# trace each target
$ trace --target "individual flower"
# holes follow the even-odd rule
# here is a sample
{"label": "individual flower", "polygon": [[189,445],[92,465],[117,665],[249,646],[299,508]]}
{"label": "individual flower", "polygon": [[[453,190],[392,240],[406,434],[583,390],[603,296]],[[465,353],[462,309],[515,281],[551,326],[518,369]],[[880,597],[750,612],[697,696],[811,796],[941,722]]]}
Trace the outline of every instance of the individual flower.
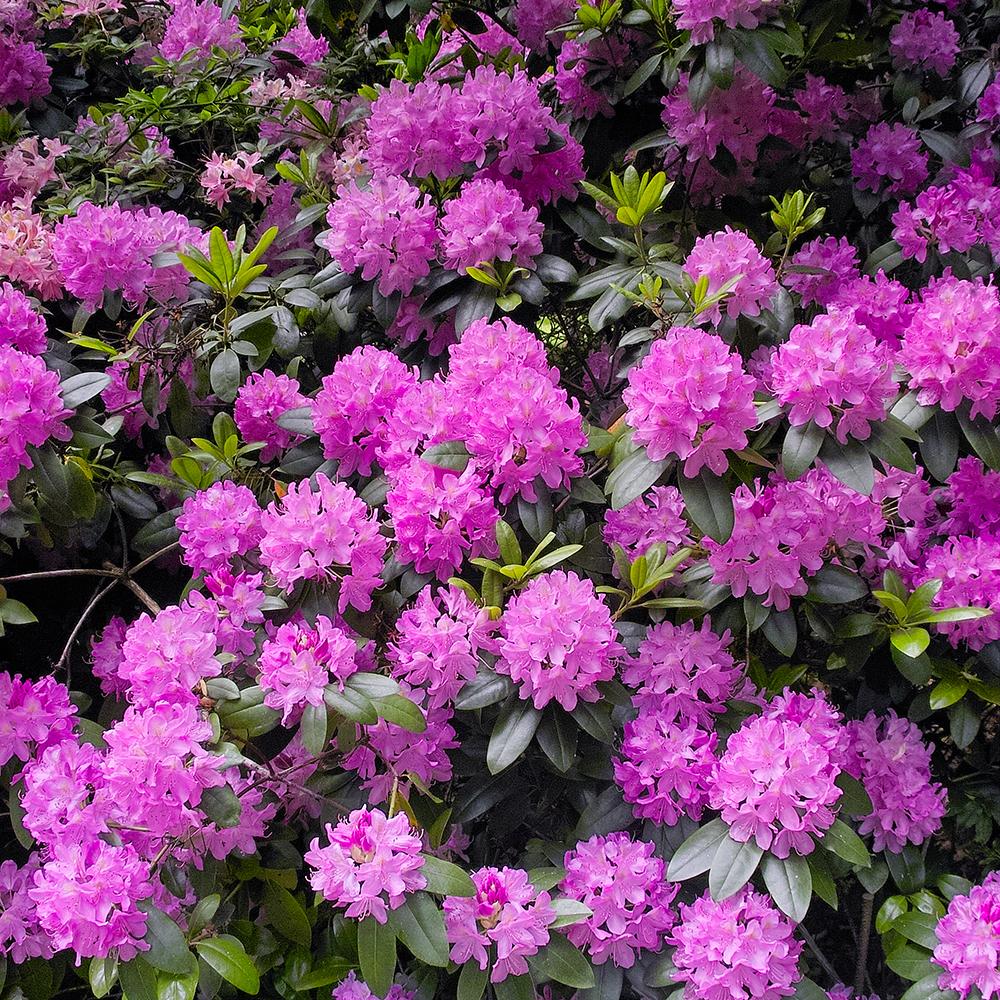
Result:
{"label": "individual flower", "polygon": [[407,894],[424,888],[427,883],[420,871],[424,864],[419,837],[412,833],[406,813],[401,812],[390,818],[378,809],[360,808],[334,826],[328,823],[325,829],[328,843],[321,847],[319,838],[314,838],[304,858],[312,870],[309,879],[311,886],[351,918],[364,919],[370,916],[383,925],[388,921],[388,910],[402,906]]}
{"label": "individual flower", "polygon": [[680,886],[666,882],[664,861],[654,854],[654,843],[631,840],[627,833],[612,833],[606,837],[595,835],[566,852],[564,860],[565,876],[558,887],[566,897],[578,900],[593,911],[591,916],[567,928],[565,932],[571,942],[586,951],[592,961],[599,965],[611,960],[617,967],[632,968],[639,951],[658,953],[664,945],[677,916],[670,906]]}
{"label": "individual flower", "polygon": [[898,69],[926,70],[941,76],[947,75],[954,65],[960,48],[960,36],[953,22],[942,13],[923,9],[904,13],[899,22],[892,27],[889,36],[889,48],[894,66]]}
{"label": "individual flower", "polygon": [[24,354],[41,355],[45,353],[47,338],[47,326],[44,318],[34,308],[26,295],[5,281],[0,286],[0,345],[11,346]]}
{"label": "individual flower", "polygon": [[549,926],[556,917],[548,892],[537,892],[522,869],[484,867],[471,874],[477,893],[472,897],[447,897],[443,904],[447,939],[451,945],[450,959],[460,965],[473,959],[483,972],[491,965],[490,980],[495,983],[503,982],[509,975],[522,975],[528,972],[526,958],[535,954],[549,942]]}
{"label": "individual flower", "polygon": [[964,1000],[974,988],[984,1000],[990,1000],[1000,994],[1000,873],[990,872],[981,885],[974,885],[967,893],[954,896],[949,903],[946,913],[939,921],[935,930],[938,941],[933,952],[933,961],[945,971],[937,978],[940,990],[956,990]]}
{"label": "individual flower", "polygon": [[860,276],[858,269],[858,251],[844,238],[825,237],[815,239],[805,244],[791,257],[790,266],[783,280],[788,288],[800,294],[803,306],[815,304],[825,307],[846,282]]}
{"label": "individual flower", "polygon": [[230,567],[232,557],[244,555],[256,546],[262,536],[260,521],[261,512],[254,493],[245,486],[228,481],[221,481],[187,498],[184,503],[182,513],[176,521],[185,563],[196,573],[207,573]]}
{"label": "individual flower", "polygon": [[535,708],[540,709],[554,699],[567,711],[572,711],[579,701],[594,702],[601,697],[596,682],[609,680],[614,676],[616,660],[623,652],[607,605],[596,593],[592,582],[573,573],[556,570],[537,577],[511,599],[504,612],[498,644],[499,656],[494,669],[516,681],[520,698],[533,701]]}
{"label": "individual flower", "polygon": [[922,151],[920,138],[913,129],[903,124],[890,125],[885,122],[879,122],[871,127],[863,139],[858,142],[851,154],[852,168],[857,187],[878,194],[909,194],[916,190],[928,177],[928,155]]}
{"label": "individual flower", "polygon": [[831,428],[842,445],[849,436],[864,441],[871,435],[871,424],[885,419],[888,404],[896,395],[891,353],[866,328],[856,321],[852,312],[836,311],[818,316],[810,324],[796,325],[771,358],[770,386],[778,402],[790,408],[788,418],[791,426],[801,426],[811,422],[822,429]]}
{"label": "individual flower", "polygon": [[260,459],[265,462],[271,461],[300,439],[298,435],[280,426],[278,420],[286,411],[307,405],[308,401],[300,392],[299,382],[287,375],[277,375],[269,370],[250,374],[239,390],[234,406],[234,419],[241,436],[248,443],[264,442],[265,446],[260,452]]}
{"label": "individual flower", "polygon": [[946,808],[947,795],[941,785],[931,781],[930,761],[932,748],[924,743],[916,725],[898,716],[890,709],[885,717],[880,717],[871,712],[862,720],[847,723],[847,753],[845,769],[862,782],[873,806],[872,812],[862,818],[859,828],[861,834],[873,833],[873,850],[899,853],[908,844],[920,845],[939,828]]}
{"label": "individual flower", "polygon": [[381,461],[391,442],[391,434],[386,421],[400,399],[417,381],[416,371],[406,366],[393,353],[371,346],[362,346],[338,361],[331,374],[325,377],[313,403],[313,424],[323,446],[324,457],[338,460],[340,474],[345,476],[357,471],[364,476],[370,475],[373,463]]}
{"label": "individual flower", "polygon": [[496,181],[477,179],[464,185],[458,196],[446,203],[440,223],[441,242],[445,266],[462,274],[470,267],[511,262],[520,267],[531,269],[534,260],[542,251],[542,225],[538,220],[538,208],[527,207],[516,192]]}
{"label": "individual flower", "polygon": [[458,571],[464,559],[496,554],[495,528],[500,516],[490,494],[482,488],[481,477],[472,465],[459,474],[440,469],[416,457],[393,477],[384,505],[394,531],[397,545],[397,558],[402,562],[412,564],[418,573],[434,573],[443,583]]}
{"label": "individual flower", "polygon": [[[788,717],[783,711],[786,703],[780,698],[760,715],[747,720],[729,740],[718,764],[709,798],[711,808],[719,810],[733,840],[740,842],[752,841],[781,859],[793,852],[802,856],[813,852],[816,843],[837,818],[834,809],[843,792],[834,782],[841,771],[839,747],[816,726],[813,715],[803,713],[801,718]],[[812,697],[818,712],[825,713],[832,726],[840,719],[818,693]]]}
{"label": "individual flower", "polygon": [[625,724],[620,757],[613,761],[615,781],[621,787],[625,801],[631,804],[634,816],[670,827],[675,825],[683,815],[699,821],[707,804],[716,758],[717,735],[699,727],[694,718],[677,722],[666,712],[644,705],[634,720]]}
{"label": "individual flower", "polygon": [[214,49],[220,49],[231,55],[240,55],[246,50],[242,40],[239,21],[235,14],[225,17],[220,7],[212,0],[171,0],[172,11],[167,20],[163,38],[159,47],[159,55],[171,62],[184,62],[187,70],[191,65],[203,63],[211,57]]}
{"label": "individual flower", "polygon": [[717,324],[721,321],[723,309],[728,317],[759,315],[762,309],[767,307],[778,288],[774,270],[769,260],[761,254],[753,240],[728,226],[724,230],[701,237],[697,240],[682,267],[692,280],[708,279],[707,297],[719,293],[726,284],[731,284],[723,299],[697,315],[696,320]]}
{"label": "individual flower", "polygon": [[409,295],[418,281],[430,274],[430,264],[436,253],[435,211],[431,204],[420,205],[420,190],[398,176],[377,175],[366,190],[359,188],[355,180],[341,189],[326,213],[329,229],[323,236],[325,247],[346,272],[359,271],[366,282],[378,278],[378,290],[384,297],[398,291]]}
{"label": "individual flower", "polygon": [[635,443],[645,446],[648,457],[655,462],[673,454],[684,460],[684,476],[693,477],[705,465],[718,475],[724,473],[729,465],[726,451],[745,448],[748,441],[746,432],[758,423],[753,403],[754,379],[745,372],[739,355],[733,351],[716,335],[688,327],[673,327],[663,339],[657,340],[642,363],[630,370],[623,398],[628,409],[626,420],[633,429]]}
{"label": "individual flower", "polygon": [[260,559],[282,589],[291,590],[300,579],[335,583],[339,586],[338,610],[342,613],[349,605],[362,612],[371,609],[371,593],[380,585],[380,574],[387,541],[379,532],[378,523],[361,499],[347,485],[333,482],[320,472],[314,476],[315,487],[307,479],[290,485],[285,496],[269,505],[262,515],[263,538],[260,544]]}
{"label": "individual flower", "polygon": [[247,197],[251,203],[265,203],[270,195],[270,186],[266,177],[254,170],[262,158],[262,153],[258,151],[249,152],[239,151],[233,156],[223,156],[218,152],[214,152],[205,163],[205,168],[198,180],[205,193],[206,200],[220,211],[229,202],[231,194],[235,192]]}
{"label": "individual flower", "polygon": [[314,627],[294,622],[282,624],[272,639],[265,640],[258,659],[259,681],[265,692],[264,704],[282,711],[283,726],[297,718],[307,703],[319,708],[324,705],[324,690],[333,678],[341,684],[357,670],[355,642],[346,632],[325,616],[319,615]]}
{"label": "individual flower", "polygon": [[746,886],[738,893],[722,901],[714,901],[707,891],[691,905],[680,904],[680,921],[673,931],[675,980],[684,984],[683,1000],[775,1000],[795,994],[794,985],[801,977],[797,962],[803,945],[794,936],[794,924],[778,911],[767,897]]}

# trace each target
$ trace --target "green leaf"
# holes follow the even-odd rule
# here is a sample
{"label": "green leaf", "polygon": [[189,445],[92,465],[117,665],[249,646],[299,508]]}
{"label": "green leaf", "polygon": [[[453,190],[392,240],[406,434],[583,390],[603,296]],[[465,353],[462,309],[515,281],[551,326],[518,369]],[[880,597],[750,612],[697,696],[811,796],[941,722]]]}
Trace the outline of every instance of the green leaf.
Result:
{"label": "green leaf", "polygon": [[13,832],[19,844],[26,849],[33,847],[34,839],[24,826],[24,809],[21,803],[19,785],[12,783],[8,790],[7,800],[9,816]]}
{"label": "green leaf", "polygon": [[911,659],[915,659],[925,652],[930,643],[930,636],[925,628],[915,626],[899,629],[893,629],[890,633],[890,639],[892,646]]}
{"label": "green leaf", "polygon": [[328,684],[324,690],[324,699],[328,707],[351,721],[364,725],[374,725],[377,721],[378,715],[374,706],[370,699],[360,692],[345,686],[344,691],[339,691],[336,684]]}
{"label": "green leaf", "polygon": [[88,971],[88,978],[91,990],[96,1000],[104,997],[110,990],[118,979],[118,959],[114,954],[104,958],[96,957],[91,959]]}
{"label": "green leaf", "polygon": [[189,933],[193,936],[200,934],[209,924],[214,917],[221,903],[221,897],[218,893],[214,893],[201,899],[192,912],[188,922]]}
{"label": "green leaf", "polygon": [[276,423],[284,429],[299,435],[309,436],[315,433],[313,423],[311,406],[303,406],[286,410],[277,417]]}
{"label": "green leaf", "polygon": [[281,717],[281,713],[263,704],[265,693],[258,684],[242,690],[239,699],[224,702],[216,706],[216,710],[224,726],[236,735],[246,738],[251,738],[269,731],[277,725]]}
{"label": "green leaf", "polygon": [[959,424],[966,439],[979,457],[987,467],[993,470],[1000,470],[1000,441],[996,430],[990,422],[981,416],[972,421],[963,410],[957,413]]}
{"label": "green leaf", "polygon": [[796,985],[792,1000],[828,1000],[828,993],[822,989],[812,980],[807,977],[803,977]]}
{"label": "green leaf", "polygon": [[523,554],[515,533],[508,523],[502,519],[497,521],[495,532],[501,555],[506,565],[523,563]]}
{"label": "green leaf", "polygon": [[711,867],[717,850],[722,841],[729,839],[728,828],[721,819],[715,819],[701,827],[683,842],[670,860],[666,877],[671,881],[677,882],[684,881],[708,871]]}
{"label": "green leaf", "polygon": [[328,732],[328,715],[325,703],[319,705],[307,704],[302,714],[299,729],[300,736],[303,746],[314,756],[319,756],[327,746]]}
{"label": "green leaf", "polygon": [[981,719],[979,714],[970,704],[968,700],[961,700],[950,707],[948,714],[949,718],[950,733],[953,740],[960,749],[966,749],[971,745],[979,731]]}
{"label": "green leaf", "polygon": [[808,598],[816,602],[831,604],[846,604],[865,598],[869,592],[868,585],[857,573],[842,566],[826,564],[809,580]]}
{"label": "green leaf", "polygon": [[593,915],[591,908],[576,900],[568,898],[560,898],[552,900],[552,908],[557,914],[556,918],[550,925],[551,929],[569,926],[579,923]]}
{"label": "green leaf", "polygon": [[904,979],[918,981],[926,978],[932,969],[930,952],[907,941],[903,941],[889,952],[886,956],[886,965]]}
{"label": "green leaf", "polygon": [[60,391],[64,405],[70,409],[74,409],[101,393],[111,382],[111,376],[101,372],[82,372],[65,379],[60,385]]}
{"label": "green leaf", "polygon": [[298,944],[309,947],[312,940],[312,930],[306,913],[301,903],[286,888],[270,880],[264,884],[263,902],[271,925],[285,937]]}
{"label": "green leaf", "polygon": [[834,880],[826,869],[820,862],[814,852],[808,859],[812,880],[813,891],[835,911],[838,907],[838,896],[836,884]]}
{"label": "green leaf", "polygon": [[311,970],[300,978],[294,980],[293,984],[296,990],[301,992],[327,986],[341,981],[355,968],[354,963],[340,956],[329,956],[318,961]]}
{"label": "green leaf", "polygon": [[200,957],[225,980],[244,993],[256,995],[260,987],[260,977],[253,962],[238,939],[230,935],[222,935],[196,942],[195,947]]}
{"label": "green leaf", "polygon": [[621,461],[609,475],[604,490],[611,498],[611,505],[614,510],[620,509],[644,493],[654,485],[670,464],[669,460],[665,459],[657,461],[650,460],[644,448],[640,448]]}
{"label": "green leaf", "polygon": [[487,766],[491,774],[498,774],[517,760],[532,741],[541,720],[541,712],[529,702],[523,700],[515,693],[509,696],[508,700],[501,710],[491,734],[487,752]]}
{"label": "green leaf", "polygon": [[549,891],[561,882],[566,877],[566,870],[562,867],[549,866],[532,869],[528,871],[528,878],[537,891]]}
{"label": "green leaf", "polygon": [[140,956],[136,956],[128,962],[119,965],[118,976],[126,1000],[157,1000],[157,990],[156,971]]}
{"label": "green leaf", "polygon": [[389,925],[396,935],[417,959],[431,966],[443,968],[448,965],[449,949],[442,912],[431,896],[424,892],[416,892],[409,895],[401,906],[389,911]]}
{"label": "green leaf", "polygon": [[772,611],[763,624],[761,630],[765,637],[777,651],[787,657],[792,656],[797,645],[798,634],[795,613],[790,608],[780,612]]}
{"label": "green leaf", "polygon": [[156,907],[150,905],[146,910],[146,932],[143,940],[149,945],[149,949],[143,952],[143,958],[154,968],[177,975],[189,973],[191,965],[191,954],[183,933],[173,920]]}
{"label": "green leaf", "polygon": [[373,700],[372,704],[378,716],[390,723],[415,734],[423,733],[427,727],[426,718],[421,708],[408,698],[401,694],[394,694],[386,697]]}
{"label": "green leaf", "polygon": [[493,990],[497,1000],[536,1000],[535,988],[530,974],[514,976],[508,976],[501,982],[493,984]]}
{"label": "green leaf", "polygon": [[731,536],[734,525],[734,514],[732,496],[724,481],[703,468],[696,478],[690,479],[680,474],[678,478],[678,485],[683,497],[687,511],[699,529],[720,543],[724,543]]}
{"label": "green leaf", "polygon": [[420,871],[427,881],[426,891],[446,896],[473,897],[476,892],[475,886],[469,874],[456,864],[422,853],[424,863]]}
{"label": "green leaf", "polygon": [[934,711],[949,707],[962,699],[968,690],[968,683],[960,677],[948,677],[940,680],[931,691],[929,697],[930,706]]}
{"label": "green leaf", "polygon": [[900,1000],[958,1000],[957,992],[950,990],[941,990],[938,986],[938,981],[940,977],[940,971],[935,971],[916,982],[901,996]]}
{"label": "green leaf", "polygon": [[779,859],[769,853],[765,856],[762,867],[762,873],[765,884],[776,905],[788,916],[796,922],[800,922],[804,919],[810,904],[813,886],[810,868],[805,858],[793,853],[784,859]]}
{"label": "green leaf", "polygon": [[858,835],[842,821],[837,819],[819,840],[820,845],[845,860],[852,864],[867,867],[871,865],[871,858],[867,849]]}
{"label": "green leaf", "polygon": [[810,421],[800,426],[790,426],[785,436],[782,449],[782,467],[788,480],[793,481],[799,478],[809,467],[818,454],[825,437],[825,432]]}
{"label": "green leaf", "polygon": [[508,677],[500,675],[488,670],[483,670],[476,677],[465,684],[455,699],[455,708],[460,711],[470,711],[484,708],[502,701],[509,696],[513,689],[512,683]]}
{"label": "green leaf", "polygon": [[924,465],[933,477],[940,482],[944,482],[954,470],[958,455],[959,445],[959,428],[954,415],[935,409],[932,417],[921,428],[920,454]]}
{"label": "green leaf", "polygon": [[534,955],[528,957],[529,966],[543,977],[576,989],[588,989],[596,985],[593,969],[581,952],[565,936],[553,933],[549,938],[549,943]]}
{"label": "green leaf", "polygon": [[764,851],[752,840],[742,843],[734,840],[728,835],[718,846],[709,871],[709,886],[712,898],[717,901],[727,899],[743,888],[753,875],[757,868]]}
{"label": "green leaf", "polygon": [[931,950],[937,947],[938,941],[936,932],[937,918],[929,914],[916,910],[911,910],[898,917],[892,924],[892,929],[900,934],[908,940]]}
{"label": "green leaf", "polygon": [[385,997],[392,984],[396,968],[396,936],[394,930],[388,925],[379,924],[373,917],[368,917],[357,924],[357,931],[359,962],[363,979],[376,996]]}
{"label": "green leaf", "polygon": [[591,989],[577,993],[577,1000],[619,1000],[622,994],[624,975],[623,970],[617,967],[611,960],[598,966],[594,971],[597,984]]}
{"label": "green leaf", "polygon": [[19,601],[11,598],[0,601],[0,620],[9,625],[22,625],[34,623],[38,621],[37,617],[26,605]]}
{"label": "green leaf", "polygon": [[568,715],[553,706],[550,713],[546,715],[539,727],[537,735],[539,745],[557,770],[564,773],[570,770],[576,758],[578,730]]}
{"label": "green leaf", "polygon": [[840,807],[850,815],[857,817],[869,815],[873,810],[873,804],[862,783],[847,772],[843,770],[835,780],[835,784],[841,789],[843,793],[839,802]]}
{"label": "green leaf", "polygon": [[866,447],[859,442],[850,439],[846,445],[842,445],[832,437],[826,437],[819,455],[832,474],[845,485],[866,496],[870,495],[874,486],[874,469],[870,455]]}
{"label": "green leaf", "polygon": [[480,1000],[484,994],[488,977],[488,970],[481,970],[476,962],[470,959],[463,965],[459,976],[456,1000]]}
{"label": "green leaf", "polygon": [[232,402],[236,397],[240,383],[240,364],[239,355],[230,348],[226,348],[217,354],[210,365],[209,380],[213,391],[223,402]]}
{"label": "green leaf", "polygon": [[421,456],[424,461],[434,466],[458,472],[464,471],[468,464],[470,457],[464,441],[458,440],[452,440],[435,445],[425,450]]}

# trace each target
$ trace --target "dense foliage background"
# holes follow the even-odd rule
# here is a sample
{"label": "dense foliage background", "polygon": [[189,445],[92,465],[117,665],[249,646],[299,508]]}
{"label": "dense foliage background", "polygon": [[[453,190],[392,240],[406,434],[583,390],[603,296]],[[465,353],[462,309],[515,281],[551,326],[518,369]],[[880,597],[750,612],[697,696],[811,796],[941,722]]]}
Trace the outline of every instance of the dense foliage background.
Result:
{"label": "dense foliage background", "polygon": [[245,993],[295,1000],[625,998],[941,1000],[1000,996],[999,721],[1000,715],[1000,297],[993,280],[1000,248],[998,4],[980,0],[868,4],[850,0],[518,0],[514,5],[322,0],[175,0],[0,0],[0,692],[0,996],[14,1000],[124,993],[128,1000],[209,1000]]}

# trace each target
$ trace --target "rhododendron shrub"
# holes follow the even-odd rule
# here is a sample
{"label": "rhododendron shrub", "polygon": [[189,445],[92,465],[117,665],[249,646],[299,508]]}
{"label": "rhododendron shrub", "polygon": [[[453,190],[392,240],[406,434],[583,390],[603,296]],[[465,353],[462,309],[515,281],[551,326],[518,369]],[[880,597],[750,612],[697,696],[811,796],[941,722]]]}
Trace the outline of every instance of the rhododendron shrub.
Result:
{"label": "rhododendron shrub", "polygon": [[774,0],[421,0],[220,2],[216,0],[0,2],[0,1000],[230,1000],[242,996],[316,1000],[1000,1000],[1000,752],[1000,17],[985,0],[778,3]]}

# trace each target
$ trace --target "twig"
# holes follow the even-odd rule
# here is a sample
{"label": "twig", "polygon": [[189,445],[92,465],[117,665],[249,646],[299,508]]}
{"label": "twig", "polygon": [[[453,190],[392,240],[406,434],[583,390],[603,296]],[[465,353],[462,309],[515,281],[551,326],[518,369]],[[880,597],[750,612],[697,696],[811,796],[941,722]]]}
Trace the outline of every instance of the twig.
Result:
{"label": "twig", "polygon": [[[56,672],[65,665],[69,674],[69,657],[72,646],[87,619],[97,605],[115,586],[118,581],[116,579],[97,590],[82,613],[65,644],[55,667]],[[68,684],[69,676],[66,677]]]}
{"label": "twig", "polygon": [[856,996],[860,996],[864,988],[867,965],[867,959],[873,911],[874,895],[869,892],[864,892],[862,899],[857,961],[854,982],[854,991]]}
{"label": "twig", "polygon": [[840,982],[840,977],[836,970],[820,949],[814,938],[804,925],[800,924],[798,928],[802,935],[806,943],[817,959],[824,970],[834,981]]}
{"label": "twig", "polygon": [[43,579],[76,576],[118,577],[122,575],[120,570],[113,569],[72,568],[74,569],[65,569],[42,571],[13,575],[5,577],[0,577],[0,583],[22,582]]}

